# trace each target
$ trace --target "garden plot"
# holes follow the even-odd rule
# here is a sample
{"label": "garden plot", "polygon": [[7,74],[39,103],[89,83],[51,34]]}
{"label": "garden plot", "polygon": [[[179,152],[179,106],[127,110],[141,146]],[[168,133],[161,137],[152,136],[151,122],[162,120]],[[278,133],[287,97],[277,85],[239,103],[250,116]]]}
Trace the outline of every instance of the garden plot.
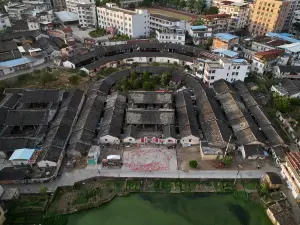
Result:
{"label": "garden plot", "polygon": [[176,151],[172,149],[168,149],[164,147],[155,148],[155,147],[148,148],[146,147],[141,147],[137,149],[125,149],[123,155],[123,170],[140,171],[167,171],[171,170],[176,171],[177,167]]}

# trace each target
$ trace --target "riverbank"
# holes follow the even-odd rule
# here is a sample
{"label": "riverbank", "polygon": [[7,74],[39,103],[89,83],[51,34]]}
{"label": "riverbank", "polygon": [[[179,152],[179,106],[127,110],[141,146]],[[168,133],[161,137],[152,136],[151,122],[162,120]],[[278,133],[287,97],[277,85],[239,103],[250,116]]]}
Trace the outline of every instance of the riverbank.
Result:
{"label": "riverbank", "polygon": [[[63,187],[58,188],[53,195],[49,194],[22,195],[17,204],[11,206],[7,216],[9,224],[16,224],[37,223],[44,218],[60,217],[62,215],[76,213],[80,211],[97,207],[111,200],[116,196],[126,196],[132,193],[164,193],[162,194],[178,193],[243,193],[241,196],[257,191],[259,184],[259,180],[239,180],[235,185],[233,180],[192,180],[170,179],[98,179],[93,179],[86,181],[77,183],[73,186]],[[30,211],[30,218],[27,216]],[[34,213],[38,215],[33,217]]]}

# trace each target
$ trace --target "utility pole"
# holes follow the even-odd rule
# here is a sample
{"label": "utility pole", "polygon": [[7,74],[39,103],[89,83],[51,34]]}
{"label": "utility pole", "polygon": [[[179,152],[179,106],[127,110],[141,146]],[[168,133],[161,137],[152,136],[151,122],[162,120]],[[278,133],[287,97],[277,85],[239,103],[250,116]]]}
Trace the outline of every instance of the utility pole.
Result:
{"label": "utility pole", "polygon": [[240,172],[240,168],[242,168],[242,166],[240,165],[238,165],[238,171],[234,181],[233,185],[235,185],[237,178]]}
{"label": "utility pole", "polygon": [[226,148],[224,155],[224,158],[226,156],[228,149],[232,136],[232,134],[231,134],[228,142]]}

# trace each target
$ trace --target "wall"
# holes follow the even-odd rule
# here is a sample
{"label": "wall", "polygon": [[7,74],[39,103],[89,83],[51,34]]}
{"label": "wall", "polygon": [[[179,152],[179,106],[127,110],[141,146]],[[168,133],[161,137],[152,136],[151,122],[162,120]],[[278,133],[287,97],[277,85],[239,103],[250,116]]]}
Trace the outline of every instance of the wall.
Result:
{"label": "wall", "polygon": [[123,141],[125,143],[137,143],[137,140],[135,138],[131,137],[126,137],[128,138],[124,138]]}
{"label": "wall", "polygon": [[67,68],[71,68],[75,69],[75,65],[72,63],[68,61],[64,61],[66,62],[63,62],[63,66]]}
{"label": "wall", "polygon": [[191,135],[192,136],[189,136],[181,138],[180,143],[183,145],[187,144],[196,145],[200,143],[200,142],[199,138]]}
{"label": "wall", "polygon": [[21,160],[13,160],[11,161],[13,165],[18,166],[24,165],[28,165],[28,161],[27,160],[23,160],[19,159]]}
{"label": "wall", "polygon": [[104,136],[99,138],[99,143],[102,144],[107,144],[105,143],[110,144],[119,144],[120,142],[119,138],[108,135]]}
{"label": "wall", "polygon": [[43,160],[37,163],[38,165],[38,167],[44,168],[45,167],[49,167],[47,166],[52,167],[56,167],[57,165],[57,163],[45,160]]}

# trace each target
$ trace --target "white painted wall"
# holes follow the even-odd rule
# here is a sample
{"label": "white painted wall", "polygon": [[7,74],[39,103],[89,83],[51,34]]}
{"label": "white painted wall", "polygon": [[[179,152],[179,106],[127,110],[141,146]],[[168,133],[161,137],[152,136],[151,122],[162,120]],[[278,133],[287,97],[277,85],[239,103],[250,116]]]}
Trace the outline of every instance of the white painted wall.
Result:
{"label": "white painted wall", "polygon": [[24,160],[18,159],[20,160],[11,160],[12,164],[16,166],[27,165],[29,164],[28,160]]}
{"label": "white painted wall", "polygon": [[183,145],[189,144],[191,145],[195,145],[200,144],[200,141],[198,137],[192,135],[185,137],[181,138],[180,143]]}
{"label": "white painted wall", "polygon": [[43,161],[39,161],[37,164],[39,165],[37,166],[41,168],[50,167],[56,167],[57,165],[57,163],[55,162],[50,161],[46,160],[41,160]]}
{"label": "white painted wall", "polygon": [[99,143],[102,144],[118,144],[120,143],[120,139],[119,138],[108,135],[104,136],[99,138]]}
{"label": "white painted wall", "polygon": [[125,143],[137,143],[137,140],[135,138],[131,137],[126,137],[128,138],[124,138],[123,141]]}
{"label": "white painted wall", "polygon": [[69,61],[65,61],[64,63],[63,61],[63,66],[67,68],[71,68],[75,69],[75,65]]}

